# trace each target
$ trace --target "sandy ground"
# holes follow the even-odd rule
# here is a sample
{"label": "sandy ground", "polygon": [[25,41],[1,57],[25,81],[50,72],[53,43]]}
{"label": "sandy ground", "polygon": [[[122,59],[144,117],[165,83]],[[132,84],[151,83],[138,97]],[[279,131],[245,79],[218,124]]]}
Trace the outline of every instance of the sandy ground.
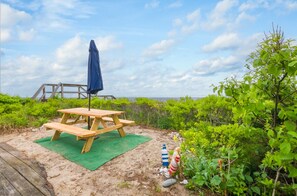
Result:
{"label": "sandy ground", "polygon": [[113,159],[94,171],[89,171],[81,166],[67,160],[58,154],[52,152],[33,142],[34,140],[53,135],[53,131],[47,131],[42,127],[39,129],[33,129],[27,132],[2,135],[0,137],[0,142],[5,142],[22,152],[28,157],[34,159],[43,165],[47,173],[47,178],[54,188],[55,195],[115,195],[161,195],[193,195],[188,191],[179,182],[168,188],[161,187],[165,177],[159,174],[159,170],[161,166],[161,147],[164,142],[167,146],[168,150],[172,150],[180,144],[172,140],[175,133],[166,131],[154,130],[136,126],[131,127],[125,127],[126,133],[132,133],[151,137],[153,140],[140,145],[134,149],[123,154]]}

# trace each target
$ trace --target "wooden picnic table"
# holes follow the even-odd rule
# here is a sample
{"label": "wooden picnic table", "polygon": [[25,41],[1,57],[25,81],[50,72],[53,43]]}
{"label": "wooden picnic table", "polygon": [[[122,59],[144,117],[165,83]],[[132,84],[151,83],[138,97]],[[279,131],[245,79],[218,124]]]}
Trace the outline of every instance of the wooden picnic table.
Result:
{"label": "wooden picnic table", "polygon": [[[48,129],[54,129],[55,133],[51,139],[52,141],[57,140],[60,136],[61,132],[65,132],[71,134],[76,135],[78,139],[85,139],[86,141],[81,152],[84,153],[89,151],[93,143],[95,136],[114,130],[117,130],[122,138],[126,135],[123,129],[124,126],[131,125],[135,124],[135,122],[129,120],[119,119],[119,115],[123,114],[123,111],[103,110],[98,109],[78,108],[73,108],[69,109],[62,109],[57,111],[63,114],[60,123],[55,122],[43,124]],[[89,118],[93,119],[92,124],[89,130],[78,127],[73,125],[78,123],[87,122]],[[102,128],[97,129],[101,123]],[[72,116],[76,116],[77,117],[73,120]],[[107,122],[113,122],[111,123],[105,123]]]}

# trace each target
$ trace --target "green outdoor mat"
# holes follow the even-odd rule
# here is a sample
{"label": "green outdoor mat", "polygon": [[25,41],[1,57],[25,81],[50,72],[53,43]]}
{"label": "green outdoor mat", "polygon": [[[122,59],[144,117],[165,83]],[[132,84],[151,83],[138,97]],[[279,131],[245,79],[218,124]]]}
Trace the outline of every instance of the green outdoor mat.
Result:
{"label": "green outdoor mat", "polygon": [[77,141],[75,136],[66,133],[62,133],[59,139],[54,141],[50,141],[52,137],[48,137],[36,140],[35,142],[48,149],[55,152],[60,154],[67,159],[84,167],[90,170],[95,170],[102,165],[112,159],[138,146],[138,145],[151,140],[151,138],[143,136],[131,134],[128,134],[124,137],[120,137],[118,131],[112,131],[99,135],[101,136],[94,141],[90,151],[88,153],[80,154],[85,141],[81,140]]}

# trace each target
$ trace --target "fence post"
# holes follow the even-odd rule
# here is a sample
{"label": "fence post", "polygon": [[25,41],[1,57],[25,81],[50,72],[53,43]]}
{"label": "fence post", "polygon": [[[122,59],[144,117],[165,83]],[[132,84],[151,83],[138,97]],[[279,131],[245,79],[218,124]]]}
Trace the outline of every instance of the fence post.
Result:
{"label": "fence post", "polygon": [[46,99],[46,92],[45,85],[42,90],[43,92],[43,101],[47,100]]}
{"label": "fence post", "polygon": [[61,98],[64,98],[64,93],[63,90],[64,92],[63,84],[62,82],[61,87]]}
{"label": "fence post", "polygon": [[[52,90],[51,95],[53,95],[54,94],[55,88],[54,84],[52,87]],[[53,97],[54,97],[55,96],[53,96]]]}
{"label": "fence post", "polygon": [[80,86],[78,86],[78,97],[80,100]]}

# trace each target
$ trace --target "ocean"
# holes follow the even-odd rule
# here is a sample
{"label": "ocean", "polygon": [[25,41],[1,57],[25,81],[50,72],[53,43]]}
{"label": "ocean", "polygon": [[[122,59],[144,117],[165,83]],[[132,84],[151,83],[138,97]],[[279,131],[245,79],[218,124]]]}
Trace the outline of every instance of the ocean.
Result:
{"label": "ocean", "polygon": [[[146,98],[155,100],[159,101],[164,102],[168,100],[180,100],[182,98],[186,98],[184,97],[116,97],[119,98],[125,98],[129,99],[129,101],[133,102],[138,98]],[[192,98],[194,100],[201,99],[201,97],[189,97]]]}

